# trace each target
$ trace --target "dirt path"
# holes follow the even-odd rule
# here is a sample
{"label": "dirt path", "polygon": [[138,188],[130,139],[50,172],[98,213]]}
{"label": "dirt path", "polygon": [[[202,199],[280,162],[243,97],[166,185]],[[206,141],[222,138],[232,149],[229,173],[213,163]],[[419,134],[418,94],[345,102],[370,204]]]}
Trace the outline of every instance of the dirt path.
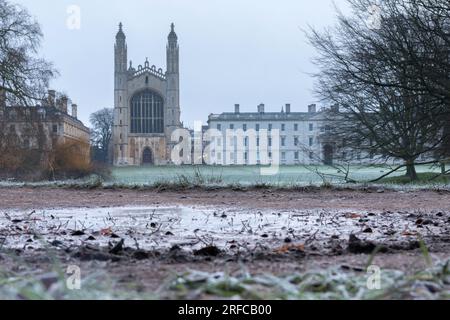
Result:
{"label": "dirt path", "polygon": [[[78,190],[43,188],[1,188],[0,193],[0,212],[5,216],[0,222],[0,245],[3,239],[9,240],[14,233],[23,245],[12,250],[0,249],[0,258],[3,268],[10,271],[20,270],[21,274],[32,275],[51,271],[55,263],[39,245],[40,241],[34,238],[30,226],[40,222],[49,238],[44,239],[62,265],[79,265],[86,275],[100,273],[115,281],[120,288],[135,287],[138,292],[152,292],[157,289],[176,273],[182,273],[192,269],[213,272],[225,271],[231,274],[241,272],[244,268],[253,274],[272,274],[279,275],[333,267],[341,267],[346,270],[360,270],[363,274],[373,248],[373,242],[382,241],[385,250],[377,254],[373,262],[382,268],[391,268],[411,272],[424,268],[425,260],[417,241],[417,235],[422,235],[434,261],[450,259],[450,193],[430,191],[410,192],[386,191],[317,190],[303,191],[279,191],[263,190],[241,191],[222,190],[212,191],[192,190],[176,192],[117,190]],[[120,241],[99,232],[100,227],[95,226],[96,234],[90,230],[78,235],[71,234],[74,230],[52,215],[52,211],[41,209],[87,208],[97,208],[124,207],[166,207],[170,206],[201,207],[224,210],[224,218],[220,213],[201,218],[213,221],[237,221],[239,214],[279,217],[291,225],[291,219],[310,219],[311,230],[302,230],[309,226],[302,220],[290,230],[289,226],[271,232],[261,229],[251,235],[264,245],[260,251],[242,250],[240,242],[250,241],[250,236],[220,244],[221,254],[194,255],[177,245],[168,250],[160,247],[141,252],[131,239],[142,243],[152,237],[165,244],[169,231],[181,233],[182,229],[158,230],[164,215],[158,218],[152,214],[155,225],[137,222],[136,217],[127,213],[126,217],[142,228],[140,238],[133,234],[129,234],[124,247],[116,254],[111,254],[111,247]],[[199,235],[207,229],[197,221],[200,232],[188,230],[192,241],[199,240]],[[81,212],[78,221],[90,218],[87,210]],[[126,238],[127,230],[117,228],[120,238]],[[351,235],[356,229],[358,238],[352,240]],[[294,215],[298,212],[309,214],[305,216]],[[102,237],[107,241],[95,244]],[[327,231],[327,227],[333,227],[332,233]],[[49,216],[52,220],[46,225]],[[27,215],[34,210],[35,214]]]}
{"label": "dirt path", "polygon": [[440,210],[450,210],[450,192],[424,191],[408,192],[396,191],[385,191],[381,193],[376,191],[328,190],[315,190],[306,192],[296,191],[272,191],[268,190],[254,191],[232,191],[228,190],[212,191],[193,190],[174,192],[168,192],[119,190],[75,190],[44,188],[0,188],[0,209],[35,209],[81,207],[127,206],[176,205],[193,205],[266,209],[334,209],[383,210],[393,211],[404,210],[423,210],[427,211]]}

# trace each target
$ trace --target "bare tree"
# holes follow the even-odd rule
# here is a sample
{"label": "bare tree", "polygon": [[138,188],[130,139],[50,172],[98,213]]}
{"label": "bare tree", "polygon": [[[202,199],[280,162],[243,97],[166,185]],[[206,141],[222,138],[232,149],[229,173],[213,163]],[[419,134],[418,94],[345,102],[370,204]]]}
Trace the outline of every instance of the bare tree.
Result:
{"label": "bare tree", "polygon": [[0,0],[0,87],[6,94],[6,99],[9,104],[32,105],[43,98],[50,81],[57,73],[52,64],[43,59],[36,57],[43,36],[39,25],[30,15],[27,10],[18,5],[12,4],[5,0]]}
{"label": "bare tree", "polygon": [[[431,51],[440,52],[442,57],[438,63],[429,63],[426,68],[420,70],[419,75],[424,81],[430,83],[428,87],[430,93],[442,98],[445,105],[450,109],[450,79],[449,75],[450,65],[450,2],[438,0],[412,0],[409,6],[403,5],[404,9],[408,11],[410,15],[414,17],[413,21],[415,28],[419,29],[421,34],[432,34],[432,37],[421,39]],[[446,117],[445,134],[446,138],[438,152],[440,156],[446,158],[450,157],[450,115]],[[442,166],[442,173],[446,173],[445,164],[443,161]]]}
{"label": "bare tree", "polygon": [[92,126],[92,130],[91,134],[92,144],[95,149],[94,152],[94,158],[106,163],[109,162],[109,148],[112,136],[113,123],[114,117],[113,108],[105,108],[94,113],[90,117],[90,121]]}
{"label": "bare tree", "polygon": [[[339,111],[335,108],[329,112],[329,121],[335,122],[330,133],[334,136],[343,149],[348,148],[359,149],[367,158],[376,154],[382,156],[384,160],[393,159],[402,160],[407,168],[407,175],[413,180],[417,178],[415,163],[420,156],[430,155],[441,147],[447,137],[445,127],[449,112],[446,95],[436,82],[429,79],[426,69],[437,64],[444,68],[440,73],[449,75],[449,68],[445,69],[449,56],[440,38],[434,35],[434,31],[419,27],[417,22],[418,16],[425,19],[418,7],[413,0],[387,0],[380,2],[368,0],[348,0],[353,10],[352,16],[348,17],[340,13],[338,27],[321,32],[311,29],[309,36],[310,41],[317,50],[319,55],[314,61],[319,68],[316,91],[325,101],[341,106]],[[378,26],[369,25],[367,18],[368,8],[374,5],[380,5],[380,13]],[[429,42],[436,42],[430,51]]]}

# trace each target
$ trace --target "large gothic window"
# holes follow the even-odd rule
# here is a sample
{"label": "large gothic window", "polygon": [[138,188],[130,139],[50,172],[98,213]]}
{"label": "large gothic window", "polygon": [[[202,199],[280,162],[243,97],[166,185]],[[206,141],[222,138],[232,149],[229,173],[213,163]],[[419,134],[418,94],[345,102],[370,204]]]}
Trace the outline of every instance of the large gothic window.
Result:
{"label": "large gothic window", "polygon": [[163,125],[164,121],[163,105],[163,101],[162,97],[151,91],[147,90],[134,95],[131,101],[131,133],[140,134],[164,133],[164,129]]}

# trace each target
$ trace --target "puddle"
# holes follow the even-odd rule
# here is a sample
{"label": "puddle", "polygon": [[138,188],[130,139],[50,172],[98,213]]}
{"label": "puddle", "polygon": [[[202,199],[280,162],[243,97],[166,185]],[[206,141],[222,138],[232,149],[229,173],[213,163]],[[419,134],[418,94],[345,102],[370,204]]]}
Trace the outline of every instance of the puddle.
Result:
{"label": "puddle", "polygon": [[30,213],[14,211],[0,213],[0,248],[17,248],[31,250],[48,246],[56,241],[67,247],[87,244],[105,246],[120,239],[125,239],[125,246],[147,250],[165,250],[177,245],[187,250],[196,250],[212,244],[222,249],[239,250],[243,248],[249,250],[262,246],[270,248],[278,248],[289,242],[330,249],[338,243],[348,240],[350,234],[355,234],[361,239],[383,243],[408,240],[416,240],[419,232],[423,238],[434,237],[447,232],[449,213],[431,214],[396,212],[360,212],[351,210],[333,211],[316,210],[300,211],[264,211],[235,209],[219,210],[206,207],[177,207],[129,207],[82,209],[55,209],[34,211]]}

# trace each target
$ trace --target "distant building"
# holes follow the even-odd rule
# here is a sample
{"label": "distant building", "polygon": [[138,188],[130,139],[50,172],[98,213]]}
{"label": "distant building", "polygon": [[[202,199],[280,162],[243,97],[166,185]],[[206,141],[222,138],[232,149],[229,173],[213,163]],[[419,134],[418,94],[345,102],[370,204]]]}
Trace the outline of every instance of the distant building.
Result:
{"label": "distant building", "polygon": [[128,67],[126,37],[120,23],[115,45],[115,72],[113,150],[114,166],[145,165],[160,165],[169,164],[174,143],[170,142],[173,131],[182,127],[180,119],[179,69],[179,54],[178,39],[172,23],[167,45],[167,71],[151,66],[147,59],[144,64],[134,68],[131,61]]}
{"label": "distant building", "polygon": [[[307,112],[292,112],[290,104],[286,104],[280,112],[266,112],[264,104],[258,105],[256,112],[240,112],[240,105],[235,105],[234,113],[210,114],[208,121],[209,129],[215,129],[222,133],[223,138],[217,137],[222,141],[214,141],[216,147],[213,154],[209,155],[215,164],[230,165],[238,164],[236,143],[227,139],[227,130],[242,130],[244,133],[253,129],[257,135],[263,130],[267,130],[269,136],[267,144],[267,156],[270,163],[273,159],[272,144],[270,134],[274,129],[279,131],[279,160],[281,165],[310,164],[333,164],[334,158],[335,142],[330,139],[323,139],[328,128],[324,112],[318,111],[315,104],[310,105]],[[244,140],[244,164],[249,164],[249,146],[247,140]],[[258,136],[256,145],[256,162],[260,163],[261,156],[259,148],[262,143]],[[235,152],[231,152],[227,158],[224,146],[235,148]]]}
{"label": "distant building", "polygon": [[5,138],[15,138],[9,140],[19,144],[22,149],[41,149],[44,154],[51,151],[57,144],[72,143],[77,143],[81,148],[80,152],[89,158],[90,148],[90,131],[77,117],[77,104],[70,104],[71,113],[69,113],[69,99],[65,96],[56,97],[56,92],[49,89],[47,98],[38,105],[29,107],[21,106],[7,106],[4,98],[0,98],[0,134]]}

